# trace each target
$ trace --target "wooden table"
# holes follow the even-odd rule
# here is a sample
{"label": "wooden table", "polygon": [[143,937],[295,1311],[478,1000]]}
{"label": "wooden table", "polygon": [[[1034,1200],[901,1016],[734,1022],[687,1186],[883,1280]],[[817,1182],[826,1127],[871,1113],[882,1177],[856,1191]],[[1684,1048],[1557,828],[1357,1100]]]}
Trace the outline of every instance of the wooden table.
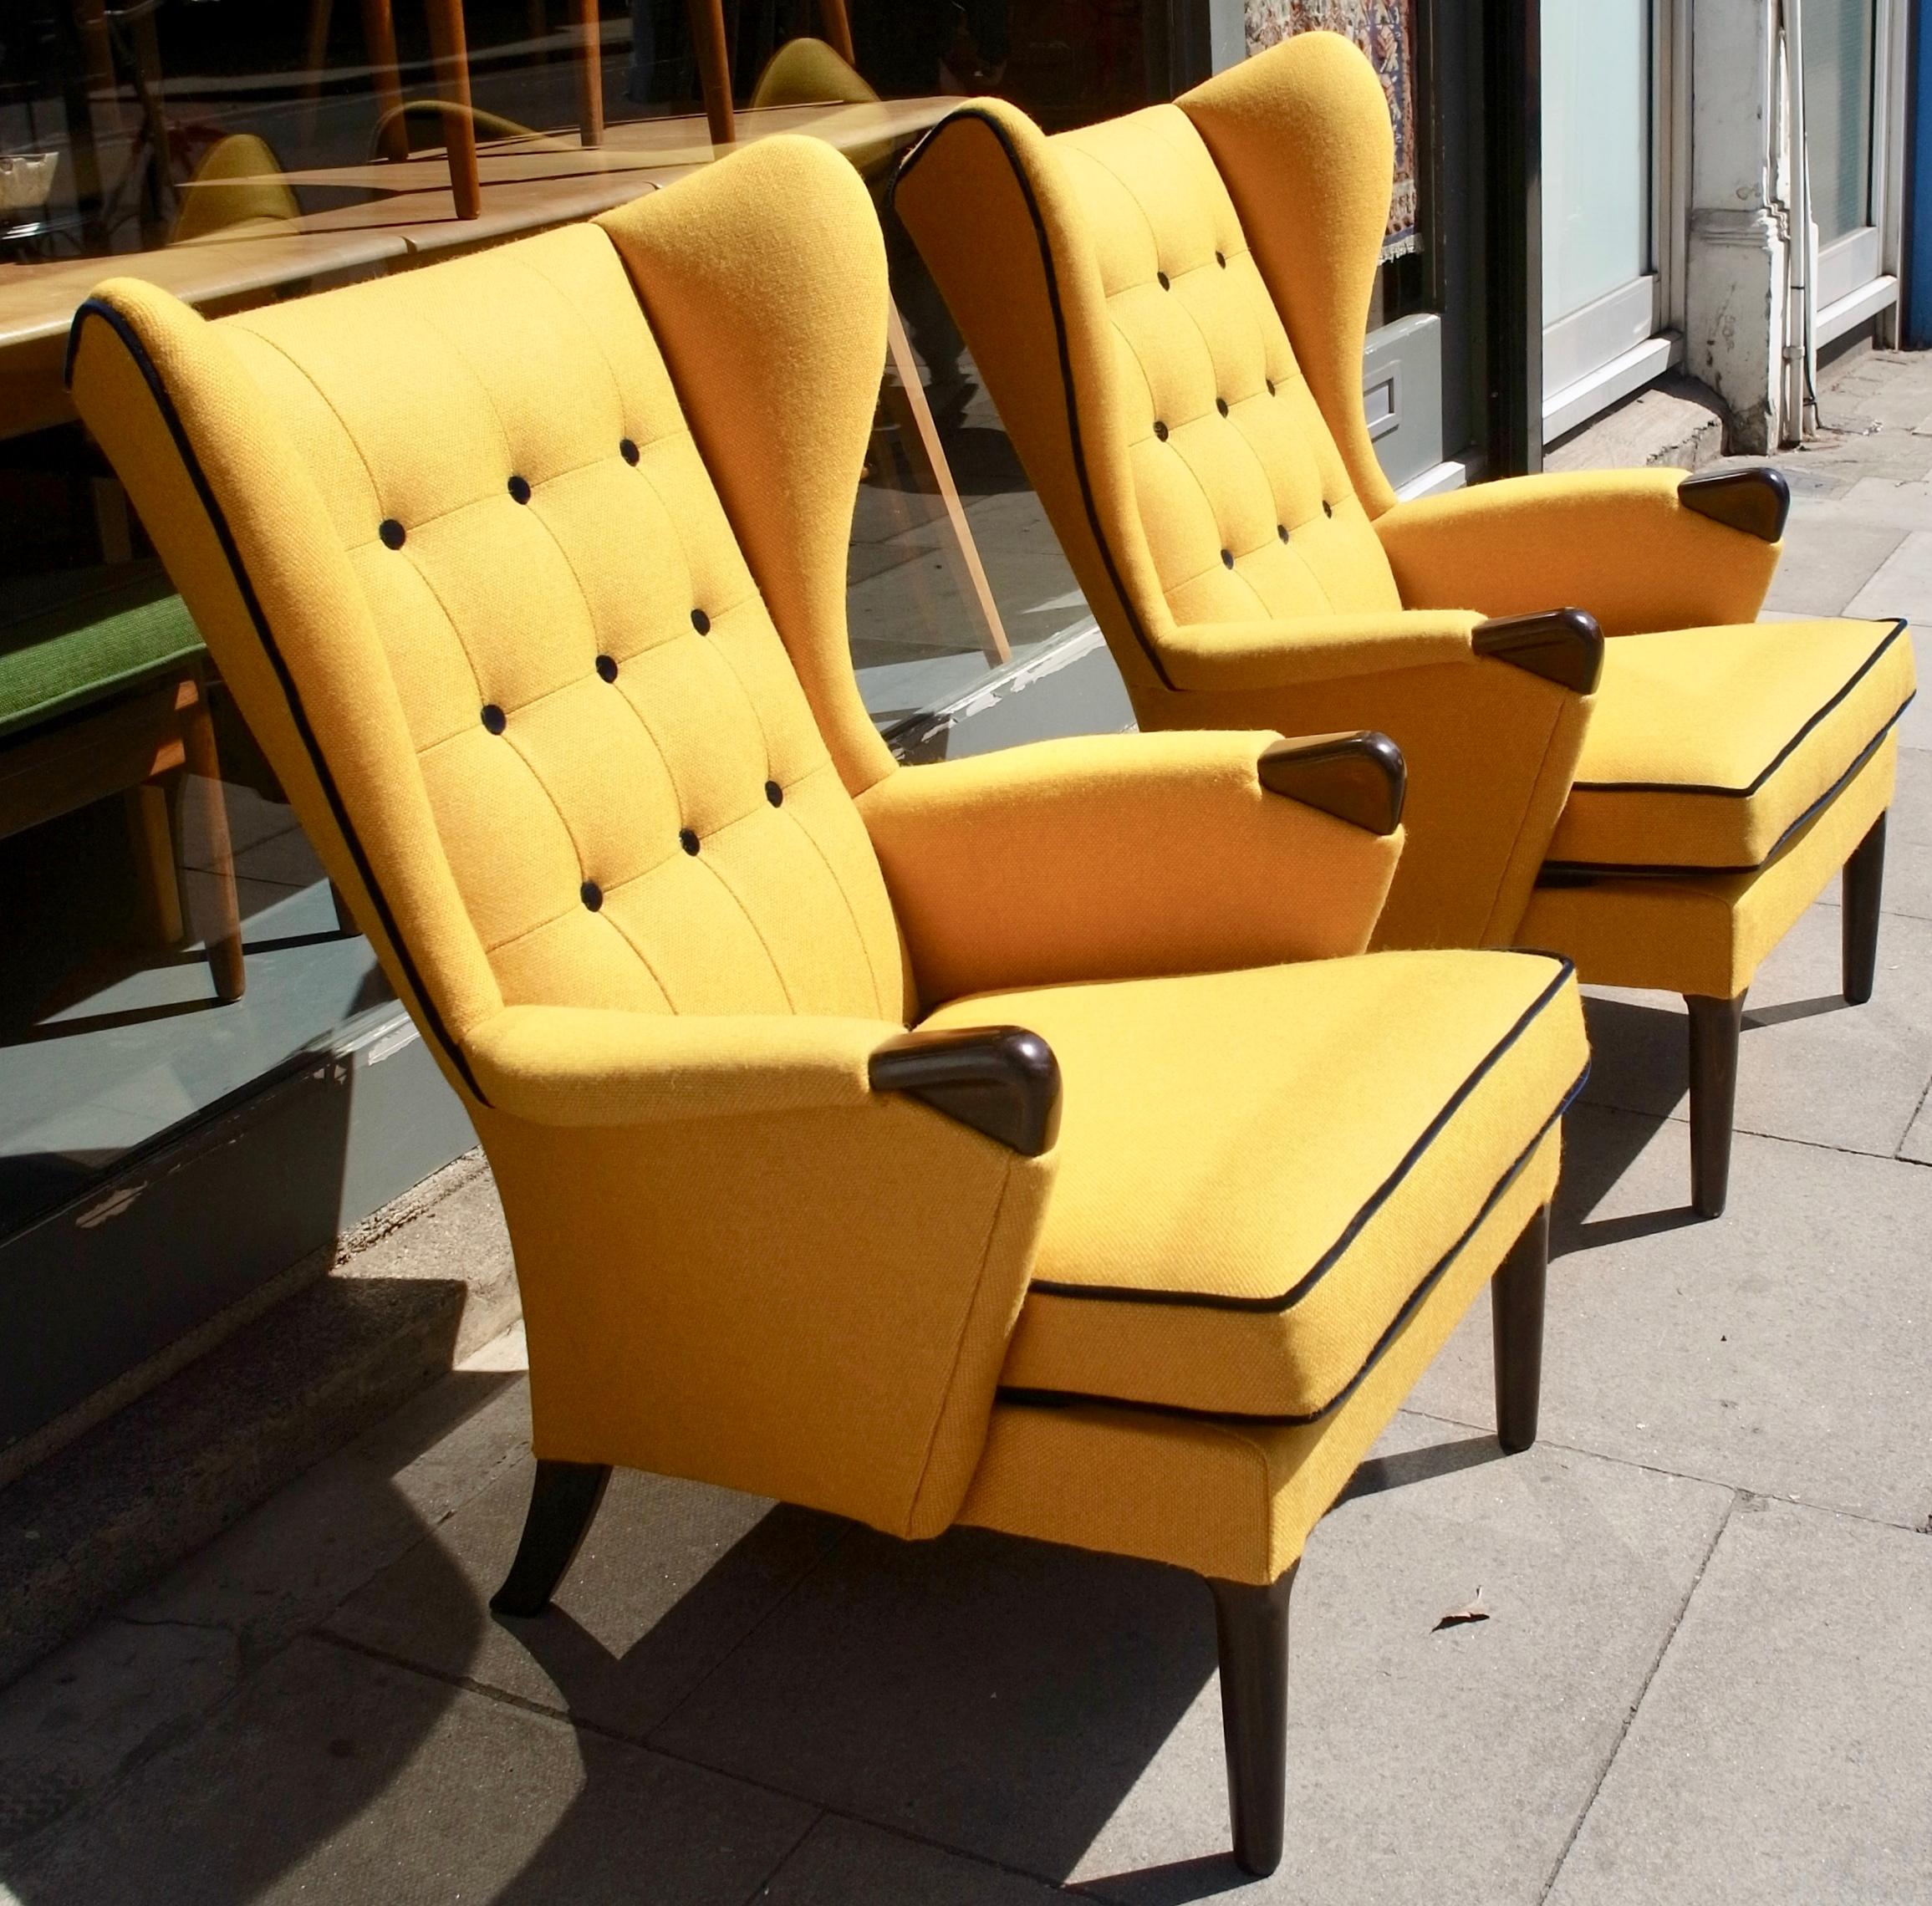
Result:
{"label": "wooden table", "polygon": [[[289,222],[258,222],[168,248],[40,263],[0,264],[0,438],[73,420],[61,376],[66,334],[75,308],[102,279],[125,274],[153,282],[211,314],[265,301],[285,288],[379,267],[392,270],[600,213],[716,160],[706,120],[694,115],[629,120],[608,126],[604,145],[585,148],[574,135],[486,142],[478,150],[484,190],[479,217],[459,217],[442,154],[283,175],[298,191],[314,196],[335,190],[362,196]],[[918,135],[959,103],[949,95],[867,104],[787,107],[742,111],[735,116],[739,145],[785,132],[809,133],[844,150]]]}

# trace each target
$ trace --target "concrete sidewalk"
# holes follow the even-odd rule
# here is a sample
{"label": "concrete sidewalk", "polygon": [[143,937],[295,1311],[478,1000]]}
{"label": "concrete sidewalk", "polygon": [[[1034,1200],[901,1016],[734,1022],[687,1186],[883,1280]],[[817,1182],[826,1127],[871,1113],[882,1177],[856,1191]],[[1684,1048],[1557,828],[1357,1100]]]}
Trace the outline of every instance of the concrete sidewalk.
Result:
{"label": "concrete sidewalk", "polygon": [[[1542,1443],[1504,1460],[1491,1436],[1489,1322],[1478,1306],[1308,1549],[1295,1595],[1288,1856],[1273,1880],[1249,1883],[1225,1856],[1227,1831],[1210,1603],[1178,1572],[962,1531],[923,1547],[708,1488],[620,1475],[552,1615],[512,1629],[484,1608],[514,1548],[529,1485],[525,1398],[514,1332],[0,1695],[0,1900],[45,1906],[282,1901],[1025,1905],[1071,1886],[1123,1903],[1184,1902],[1242,1889],[1257,1901],[1527,1903],[1932,1900],[1932,715],[1908,716],[1874,1001],[1853,1012],[1838,1001],[1837,896],[1813,909],[1751,992],[1730,1214],[1696,1224],[1687,1200],[1682,1011],[1653,995],[1593,998],[1594,1078],[1572,1120],[1549,1304]],[[1822,391],[1831,437],[1783,461],[1799,497],[1773,611],[1932,615],[1932,358],[1857,359]],[[1478,1601],[1489,1618],[1438,1629],[1442,1615]]]}

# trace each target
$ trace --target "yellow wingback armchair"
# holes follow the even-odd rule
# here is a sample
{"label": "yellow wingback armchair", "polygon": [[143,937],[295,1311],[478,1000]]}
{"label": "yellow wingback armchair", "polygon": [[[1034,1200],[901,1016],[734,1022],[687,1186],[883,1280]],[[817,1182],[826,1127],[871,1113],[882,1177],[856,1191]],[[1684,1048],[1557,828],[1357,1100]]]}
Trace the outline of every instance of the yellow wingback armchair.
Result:
{"label": "yellow wingback armchair", "polygon": [[1215,1585],[1241,1859],[1265,1869],[1281,1852],[1287,1593],[1305,1537],[1479,1288],[1494,1277],[1501,1436],[1513,1449],[1534,1440],[1547,1226],[1562,1113],[1587,1060],[1573,977],[1551,956],[1364,950],[1399,854],[1400,759],[1382,737],[1216,733],[1073,739],[954,763],[898,767],[866,718],[847,655],[846,543],[884,347],[884,249],[862,183],[828,147],[777,137],[602,219],[409,273],[210,323],[145,283],[106,283],[76,317],[69,359],[76,403],[113,459],[315,844],[474,1121],[501,1188],[527,1318],[537,1486],[499,1611],[538,1615],[564,1572],[613,1464],[702,1479],[931,1537],[958,1521],[1180,1565]]}
{"label": "yellow wingback armchair", "polygon": [[1757,965],[1833,875],[1845,869],[1844,994],[1856,1003],[1871,992],[1896,719],[1913,691],[1913,658],[1901,623],[1838,619],[1756,626],[1789,500],[1775,471],[1690,477],[1664,470],[1523,478],[1399,504],[1378,466],[1364,418],[1361,349],[1392,180],[1392,138],[1384,97],[1367,59],[1338,35],[1311,32],[1246,61],[1168,104],[1050,138],[1003,101],[975,101],[935,129],[901,166],[895,204],[941,288],[1113,649],[1143,728],[1381,729],[1409,762],[1408,844],[1375,944],[1549,946],[1572,958],[1585,981],[1684,993],[1690,1004],[1693,1201],[1710,1216],[1724,1206],[1742,999]]}

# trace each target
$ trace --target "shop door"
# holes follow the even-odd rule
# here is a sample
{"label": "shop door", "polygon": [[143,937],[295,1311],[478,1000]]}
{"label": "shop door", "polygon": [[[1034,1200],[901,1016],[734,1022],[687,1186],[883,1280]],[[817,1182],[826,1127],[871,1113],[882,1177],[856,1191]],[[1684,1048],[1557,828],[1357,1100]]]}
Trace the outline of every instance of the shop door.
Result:
{"label": "shop door", "polygon": [[1657,132],[1659,6],[1656,0],[1541,0],[1544,439],[1551,441],[1658,375],[1668,364],[1655,233],[1654,203],[1659,172]]}

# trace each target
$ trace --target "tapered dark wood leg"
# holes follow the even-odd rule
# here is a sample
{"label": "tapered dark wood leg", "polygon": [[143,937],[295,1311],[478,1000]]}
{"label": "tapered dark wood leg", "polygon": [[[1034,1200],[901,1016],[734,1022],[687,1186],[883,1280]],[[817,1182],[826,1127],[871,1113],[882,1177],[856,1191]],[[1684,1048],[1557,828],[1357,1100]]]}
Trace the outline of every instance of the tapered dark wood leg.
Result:
{"label": "tapered dark wood leg", "polygon": [[1215,1601],[1226,1768],[1236,1862],[1248,1873],[1265,1877],[1277,1868],[1283,1851],[1287,1745],[1286,1736],[1289,1601],[1297,1563],[1266,1587],[1210,1577],[1208,1582]]}
{"label": "tapered dark wood leg", "polygon": [[1723,1214],[1726,1200],[1732,1138],[1739,1047],[1745,994],[1729,999],[1688,995],[1692,1203],[1700,1217],[1711,1220]]}
{"label": "tapered dark wood leg", "polygon": [[573,1560],[599,1505],[610,1474],[609,1466],[538,1460],[525,1527],[511,1571],[489,1605],[498,1614],[526,1618],[542,1614]]}
{"label": "tapered dark wood leg", "polygon": [[1537,1435],[1549,1234],[1549,1210],[1547,1205],[1539,1209],[1491,1277],[1491,1302],[1497,1438],[1505,1453],[1517,1454],[1533,1446]]}
{"label": "tapered dark wood leg", "polygon": [[1843,868],[1842,877],[1842,991],[1847,1003],[1861,1006],[1869,1001],[1873,990],[1884,864],[1887,817],[1881,813]]}

